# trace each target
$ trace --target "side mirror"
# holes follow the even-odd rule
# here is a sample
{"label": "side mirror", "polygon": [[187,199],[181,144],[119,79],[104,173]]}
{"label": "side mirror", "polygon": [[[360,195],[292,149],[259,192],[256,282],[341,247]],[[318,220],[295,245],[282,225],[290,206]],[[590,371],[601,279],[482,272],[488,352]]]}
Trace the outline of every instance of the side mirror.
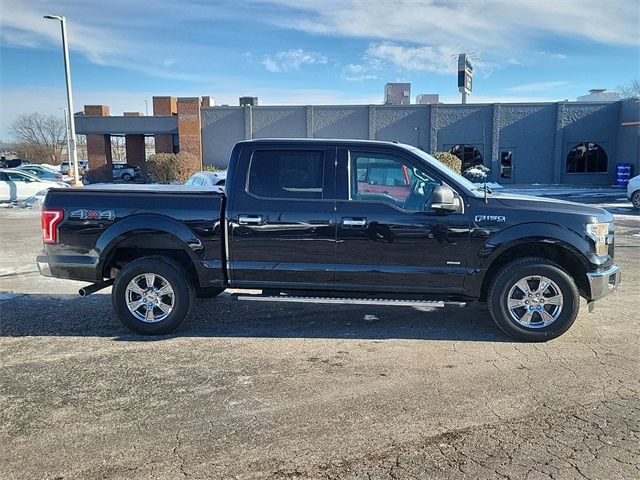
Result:
{"label": "side mirror", "polygon": [[436,212],[447,213],[451,213],[457,211],[459,207],[459,202],[454,192],[449,186],[439,185],[434,188],[431,194],[429,201],[431,209]]}

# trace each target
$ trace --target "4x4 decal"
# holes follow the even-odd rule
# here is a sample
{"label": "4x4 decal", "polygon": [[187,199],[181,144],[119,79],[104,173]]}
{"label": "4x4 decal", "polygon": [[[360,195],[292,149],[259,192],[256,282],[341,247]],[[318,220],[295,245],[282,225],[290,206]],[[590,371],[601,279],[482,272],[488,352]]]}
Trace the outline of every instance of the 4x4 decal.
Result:
{"label": "4x4 decal", "polygon": [[74,218],[78,218],[82,220],[115,220],[115,210],[103,210],[99,211],[97,210],[79,209],[74,211],[70,213],[70,217]]}

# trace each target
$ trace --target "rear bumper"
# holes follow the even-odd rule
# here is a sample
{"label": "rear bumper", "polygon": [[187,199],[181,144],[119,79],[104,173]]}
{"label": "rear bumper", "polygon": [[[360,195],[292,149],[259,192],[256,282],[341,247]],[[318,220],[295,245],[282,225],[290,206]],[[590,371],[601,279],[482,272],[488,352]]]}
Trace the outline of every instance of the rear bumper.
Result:
{"label": "rear bumper", "polygon": [[102,276],[98,274],[98,258],[85,255],[39,255],[36,260],[37,267],[41,275],[51,277],[92,282],[102,281]]}
{"label": "rear bumper", "polygon": [[594,301],[602,298],[613,292],[618,286],[621,280],[621,272],[619,266],[614,264],[605,270],[587,273],[587,277],[590,289],[588,301]]}

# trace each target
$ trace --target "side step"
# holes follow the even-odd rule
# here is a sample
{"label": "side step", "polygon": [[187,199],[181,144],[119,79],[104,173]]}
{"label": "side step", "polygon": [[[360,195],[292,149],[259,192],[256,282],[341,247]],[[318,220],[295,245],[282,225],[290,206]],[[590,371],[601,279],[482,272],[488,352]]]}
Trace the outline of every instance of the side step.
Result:
{"label": "side step", "polygon": [[364,305],[387,306],[420,307],[442,308],[447,305],[464,306],[464,303],[458,302],[447,302],[441,301],[419,300],[385,299],[355,298],[319,297],[291,296],[261,295],[238,295],[236,298],[241,301],[272,302],[295,303],[333,304],[346,305]]}

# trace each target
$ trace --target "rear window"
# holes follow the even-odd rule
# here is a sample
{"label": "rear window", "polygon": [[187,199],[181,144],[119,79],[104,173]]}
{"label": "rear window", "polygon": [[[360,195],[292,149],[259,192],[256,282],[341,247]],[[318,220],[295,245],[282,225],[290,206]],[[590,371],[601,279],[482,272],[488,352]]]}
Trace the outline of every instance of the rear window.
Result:
{"label": "rear window", "polygon": [[252,156],[249,172],[247,190],[256,196],[274,198],[322,199],[324,194],[324,155],[323,151],[298,150],[256,150]]}

